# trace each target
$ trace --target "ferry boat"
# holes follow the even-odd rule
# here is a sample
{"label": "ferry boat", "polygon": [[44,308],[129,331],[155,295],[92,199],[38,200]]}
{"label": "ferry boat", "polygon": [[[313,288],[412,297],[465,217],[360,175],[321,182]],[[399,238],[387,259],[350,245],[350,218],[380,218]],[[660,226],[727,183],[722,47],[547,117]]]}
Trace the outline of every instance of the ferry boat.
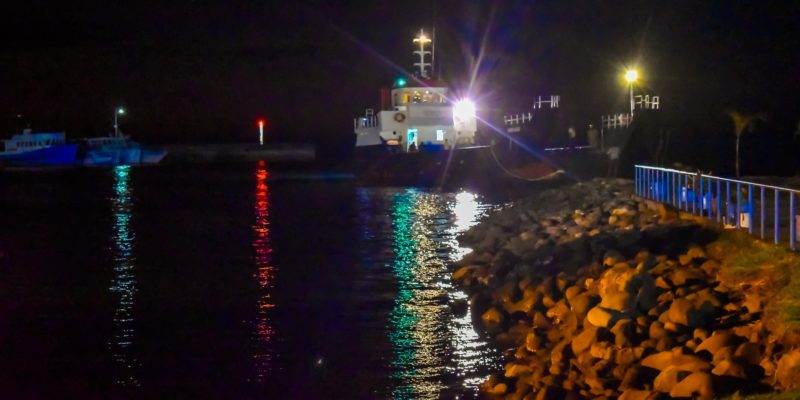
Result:
{"label": "ferry boat", "polygon": [[74,165],[76,158],[78,145],[67,143],[64,132],[54,133],[32,133],[30,129],[26,129],[20,134],[15,134],[9,139],[0,141],[0,165],[17,166],[57,166]]}
{"label": "ferry boat", "polygon": [[82,156],[78,163],[85,166],[129,165],[142,164],[158,164],[166,155],[168,151],[161,149],[147,148],[132,140],[129,136],[121,134],[116,134],[103,137],[86,138],[81,141],[82,149]]}
{"label": "ferry boat", "polygon": [[434,41],[421,29],[418,35],[412,41],[419,47],[413,52],[420,60],[413,65],[419,68],[412,77],[397,79],[391,89],[383,87],[380,92],[381,108],[376,111],[372,108],[365,109],[365,115],[354,118],[356,174],[368,180],[396,184],[438,185],[446,181],[485,173],[486,147],[476,144],[477,121],[475,104],[468,98],[459,99],[452,96],[447,85],[442,81],[431,77],[434,55],[428,48]]}

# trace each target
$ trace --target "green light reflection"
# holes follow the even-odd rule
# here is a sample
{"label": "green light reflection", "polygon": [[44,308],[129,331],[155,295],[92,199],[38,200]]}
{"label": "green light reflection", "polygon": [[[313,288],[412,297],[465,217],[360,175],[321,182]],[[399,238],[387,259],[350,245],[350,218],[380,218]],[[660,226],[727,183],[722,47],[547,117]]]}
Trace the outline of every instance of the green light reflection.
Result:
{"label": "green light reflection", "polygon": [[114,312],[114,333],[108,344],[114,358],[117,367],[115,373],[115,383],[122,386],[140,386],[137,376],[139,363],[132,346],[135,334],[133,307],[136,290],[134,244],[135,234],[130,226],[133,212],[133,206],[131,198],[130,174],[131,166],[114,166],[114,194],[111,199],[111,204],[113,219],[112,247],[114,263],[110,291],[118,295],[118,302]]}
{"label": "green light reflection", "polygon": [[436,399],[453,390],[446,382],[452,382],[452,375],[461,378],[465,389],[469,391],[484,377],[476,375],[476,371],[485,370],[487,365],[494,362],[490,349],[474,330],[469,316],[456,317],[447,302],[467,296],[451,286],[447,264],[462,255],[469,249],[459,249],[454,235],[470,227],[484,210],[472,194],[451,195],[426,193],[412,188],[394,194],[391,208],[394,259],[391,267],[397,281],[398,291],[390,317],[389,338],[393,348],[394,358],[391,364],[394,370],[392,376],[397,382],[392,391],[392,397],[396,399]]}

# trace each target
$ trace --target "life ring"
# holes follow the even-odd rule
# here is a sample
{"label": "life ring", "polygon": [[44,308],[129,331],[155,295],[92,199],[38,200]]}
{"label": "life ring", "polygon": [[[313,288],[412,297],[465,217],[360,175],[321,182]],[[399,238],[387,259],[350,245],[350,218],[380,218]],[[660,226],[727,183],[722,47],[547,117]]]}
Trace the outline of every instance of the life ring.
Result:
{"label": "life ring", "polygon": [[404,122],[406,118],[405,114],[399,112],[393,115],[395,116],[393,117],[396,122],[400,123]]}

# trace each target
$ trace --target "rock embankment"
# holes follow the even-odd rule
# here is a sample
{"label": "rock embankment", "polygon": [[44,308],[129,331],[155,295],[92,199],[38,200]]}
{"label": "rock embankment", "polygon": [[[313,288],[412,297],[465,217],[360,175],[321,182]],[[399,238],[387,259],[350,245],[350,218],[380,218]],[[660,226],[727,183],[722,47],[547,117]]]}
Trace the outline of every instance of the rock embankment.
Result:
{"label": "rock embankment", "polygon": [[602,398],[639,399],[686,397],[706,399],[736,391],[757,392],[776,389],[791,389],[800,384],[800,353],[784,340],[786,335],[771,331],[763,317],[765,293],[755,286],[726,282],[719,273],[726,259],[723,248],[714,244],[719,232],[690,219],[682,219],[677,211],[633,197],[630,180],[596,180],[564,188],[549,190],[496,212],[461,236],[460,240],[474,250],[457,264],[452,278],[470,294],[470,307],[477,323],[505,353],[506,361],[503,373],[490,377],[480,388],[485,396],[521,399]]}

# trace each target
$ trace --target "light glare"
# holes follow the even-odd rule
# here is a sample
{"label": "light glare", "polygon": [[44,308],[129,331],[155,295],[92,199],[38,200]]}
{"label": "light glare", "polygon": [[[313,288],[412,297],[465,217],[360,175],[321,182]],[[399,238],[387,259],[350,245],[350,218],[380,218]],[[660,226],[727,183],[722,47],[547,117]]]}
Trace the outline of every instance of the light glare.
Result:
{"label": "light glare", "polygon": [[454,104],[454,118],[461,120],[467,120],[475,117],[476,112],[476,108],[474,102],[469,99],[462,99]]}
{"label": "light glare", "polygon": [[635,82],[638,78],[638,72],[635,70],[631,69],[626,72],[625,77],[626,81],[631,82]]}

